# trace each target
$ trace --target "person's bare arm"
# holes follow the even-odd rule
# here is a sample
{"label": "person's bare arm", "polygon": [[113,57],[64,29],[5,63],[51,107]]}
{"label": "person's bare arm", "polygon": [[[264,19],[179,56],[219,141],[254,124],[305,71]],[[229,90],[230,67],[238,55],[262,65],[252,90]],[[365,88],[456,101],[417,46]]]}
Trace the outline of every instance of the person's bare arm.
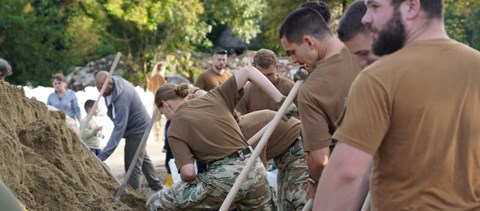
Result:
{"label": "person's bare arm", "polygon": [[248,81],[252,82],[254,84],[259,87],[262,91],[272,97],[276,102],[280,102],[283,96],[273,84],[258,70],[254,67],[250,65],[248,65],[235,72],[235,77],[237,85],[237,89],[239,90],[243,88],[247,82]]}
{"label": "person's bare arm", "polygon": [[307,199],[313,198],[315,194],[316,186],[317,185],[323,170],[327,164],[328,163],[329,149],[328,147],[322,149],[314,150],[307,152],[307,163],[309,171],[310,177],[313,181],[311,181],[307,190]]}
{"label": "person's bare arm", "polygon": [[369,183],[371,167],[371,162],[369,167],[366,173],[363,177],[363,179],[357,192],[355,196],[349,209],[351,211],[355,211],[360,210],[357,208],[361,208],[363,205],[365,201],[369,191]]}
{"label": "person's bare arm", "polygon": [[368,169],[372,159],[371,155],[352,146],[338,142],[327,166],[322,174],[316,192],[313,210],[347,210],[351,205],[355,196],[357,193],[364,176]]}
{"label": "person's bare arm", "polygon": [[189,181],[193,180],[196,176],[194,165],[193,163],[189,163],[182,166],[180,170],[180,176],[182,181]]}

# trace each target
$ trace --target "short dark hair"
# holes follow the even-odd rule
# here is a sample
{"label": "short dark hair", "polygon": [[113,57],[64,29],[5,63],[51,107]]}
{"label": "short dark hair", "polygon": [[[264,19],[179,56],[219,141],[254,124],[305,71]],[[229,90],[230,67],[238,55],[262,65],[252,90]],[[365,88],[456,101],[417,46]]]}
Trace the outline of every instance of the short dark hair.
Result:
{"label": "short dark hair", "polygon": [[88,100],[84,103],[84,107],[85,111],[89,112],[87,111],[92,108],[94,106],[95,102],[95,101],[90,99]]}
{"label": "short dark hair", "polygon": [[303,36],[307,34],[312,36],[321,41],[327,34],[332,36],[332,33],[330,29],[323,18],[315,9],[309,8],[303,7],[305,8],[299,8],[289,14],[282,24],[279,33],[279,37],[280,39],[284,37],[290,42],[293,42],[298,44],[302,43]]}
{"label": "short dark hair", "polygon": [[349,41],[350,40],[359,33],[369,34],[369,33],[365,25],[361,21],[366,12],[367,8],[363,1],[359,0],[352,3],[346,10],[339,22],[337,29],[338,38],[343,42]]}
{"label": "short dark hair", "polygon": [[224,55],[228,54],[228,51],[222,48],[215,48],[213,55],[220,54],[220,55]]}
{"label": "short dark hair", "polygon": [[322,1],[308,1],[310,2],[306,2],[301,5],[301,8],[310,8],[316,10],[323,18],[327,24],[330,23],[331,17],[331,11],[327,3],[326,3]]}
{"label": "short dark hair", "polygon": [[[444,0],[420,0],[421,5],[421,9],[425,11],[428,15],[429,18],[442,18],[443,16],[443,14]],[[406,0],[392,0],[391,5],[395,7],[397,7]]]}

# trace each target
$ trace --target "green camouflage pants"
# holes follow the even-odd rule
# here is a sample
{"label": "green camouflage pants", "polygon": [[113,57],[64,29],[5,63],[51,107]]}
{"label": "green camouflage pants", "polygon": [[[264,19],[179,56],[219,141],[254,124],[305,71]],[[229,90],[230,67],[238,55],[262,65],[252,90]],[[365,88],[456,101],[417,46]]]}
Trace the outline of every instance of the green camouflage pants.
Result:
{"label": "green camouflage pants", "polygon": [[8,187],[0,180],[0,204],[1,210],[16,211],[21,211],[23,210],[17,199]]}
{"label": "green camouflage pants", "polygon": [[303,149],[300,137],[284,154],[275,158],[274,161],[278,168],[277,183],[277,188],[278,210],[283,211],[302,210],[306,202],[306,192],[309,178],[308,169],[306,158],[306,154]]}
{"label": "green camouflage pants", "polygon": [[[168,189],[164,189],[156,193],[148,200],[147,205],[148,210],[152,211],[161,210],[203,210],[216,208],[220,207],[241,171],[246,164],[251,154],[247,154],[239,153],[239,156],[234,157],[230,156],[215,162],[209,163],[206,171],[197,175],[193,181],[183,182],[176,183]],[[270,187],[266,177],[266,171],[261,161],[257,158],[251,170],[239,190],[235,198],[234,202],[238,210],[275,210],[275,194]]]}

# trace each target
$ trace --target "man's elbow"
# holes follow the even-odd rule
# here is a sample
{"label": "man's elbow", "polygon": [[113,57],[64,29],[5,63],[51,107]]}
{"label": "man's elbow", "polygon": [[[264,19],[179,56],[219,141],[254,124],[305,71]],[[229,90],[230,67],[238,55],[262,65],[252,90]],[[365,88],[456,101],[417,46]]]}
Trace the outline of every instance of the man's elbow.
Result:
{"label": "man's elbow", "polygon": [[307,155],[307,162],[312,166],[318,167],[321,168],[325,167],[327,164],[329,159],[328,156],[328,148],[326,149],[322,149],[314,151],[308,152]]}
{"label": "man's elbow", "polygon": [[193,163],[189,163],[181,167],[180,172],[180,177],[182,180],[183,181],[189,181],[193,180],[196,176],[195,169]]}
{"label": "man's elbow", "polygon": [[339,179],[340,180],[344,182],[349,182],[354,181],[362,177],[363,176],[363,172],[355,168],[346,166],[337,166],[334,171],[336,172],[335,174]]}
{"label": "man's elbow", "polygon": [[194,180],[196,176],[194,171],[193,173],[187,172],[189,173],[182,173],[180,174],[182,182],[183,181],[190,181]]}

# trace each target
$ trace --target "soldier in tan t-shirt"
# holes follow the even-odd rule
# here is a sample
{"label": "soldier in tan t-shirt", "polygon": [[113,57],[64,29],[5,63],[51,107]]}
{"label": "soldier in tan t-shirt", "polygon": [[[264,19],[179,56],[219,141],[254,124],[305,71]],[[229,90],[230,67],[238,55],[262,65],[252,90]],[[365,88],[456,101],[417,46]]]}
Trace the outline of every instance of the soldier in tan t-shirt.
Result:
{"label": "soldier in tan t-shirt", "polygon": [[331,137],[336,128],[336,123],[344,109],[346,98],[351,85],[360,70],[355,58],[343,44],[342,42],[335,37],[320,14],[316,11],[310,8],[300,8],[291,13],[286,19],[282,25],[280,33],[281,42],[284,48],[290,55],[293,62],[303,64],[308,71],[309,75],[300,88],[298,95],[298,103],[302,127],[303,146],[306,151],[310,177],[312,182],[308,188],[308,194],[307,198],[313,197],[316,187],[322,171],[328,160]]}
{"label": "soldier in tan t-shirt", "polygon": [[[233,115],[234,107],[243,93],[243,87],[247,81],[251,81],[267,92],[275,100],[280,102],[283,96],[258,70],[251,66],[246,66],[240,70],[232,77],[223,84],[201,97],[188,100],[188,85],[183,85],[166,84],[160,87],[156,94],[155,102],[159,109],[171,122],[168,134],[169,143],[174,156],[177,167],[180,171],[182,182],[176,184],[153,195],[147,202],[148,210],[171,210],[204,209],[219,208],[251,154],[249,148]],[[234,202],[237,208],[244,210],[275,210],[274,199],[267,180],[265,168],[257,157],[256,162],[246,179],[242,184]],[[195,159],[207,164],[207,171],[198,174],[195,173],[194,164]]]}
{"label": "soldier in tan t-shirt", "polygon": [[366,11],[366,6],[364,1],[356,1],[349,5],[338,24],[337,31],[338,37],[345,45],[350,51],[350,52],[356,56],[358,64],[362,69],[376,61],[378,58],[372,51],[371,47],[373,40],[366,26],[361,23],[361,20],[364,15]]}
{"label": "soldier in tan t-shirt", "polygon": [[[273,51],[266,49],[260,49],[254,56],[252,65],[255,67],[270,80],[270,81],[283,95],[287,96],[294,85],[293,81],[277,74],[278,64],[277,57]],[[246,114],[255,111],[260,110],[267,109],[275,111],[278,109],[275,101],[263,92],[256,86],[250,83],[246,85],[244,95],[237,105],[235,109],[242,114]]]}
{"label": "soldier in tan t-shirt", "polygon": [[212,62],[212,66],[200,74],[195,83],[195,86],[208,92],[209,91],[225,82],[232,74],[226,69],[227,55],[227,51],[220,48],[216,48],[213,55],[211,60]]}
{"label": "soldier in tan t-shirt", "polygon": [[430,1],[427,5],[422,1],[406,1],[374,0],[367,3],[367,11],[362,21],[371,30],[374,40],[373,49],[375,54],[381,56],[386,55],[365,69],[354,82],[349,94],[346,113],[333,138],[338,141],[330,162],[322,176],[316,193],[328,193],[316,197],[314,208],[325,210],[347,210],[363,176],[372,164],[370,183],[372,210],[480,210],[480,123],[480,52],[448,38],[444,28],[441,1]]}
{"label": "soldier in tan t-shirt", "polygon": [[[300,132],[301,124],[299,120],[292,118],[286,122],[280,120],[277,126],[272,133],[266,146],[263,150],[260,156],[263,162],[273,159],[278,168],[277,183],[277,198],[279,211],[302,210],[306,202],[306,190],[308,183],[308,170],[306,160],[306,155],[303,149],[300,136]],[[274,118],[276,112],[269,110],[262,110],[249,113],[239,117],[239,125],[242,132],[247,140],[253,136]],[[258,142],[253,145],[255,147]]]}

